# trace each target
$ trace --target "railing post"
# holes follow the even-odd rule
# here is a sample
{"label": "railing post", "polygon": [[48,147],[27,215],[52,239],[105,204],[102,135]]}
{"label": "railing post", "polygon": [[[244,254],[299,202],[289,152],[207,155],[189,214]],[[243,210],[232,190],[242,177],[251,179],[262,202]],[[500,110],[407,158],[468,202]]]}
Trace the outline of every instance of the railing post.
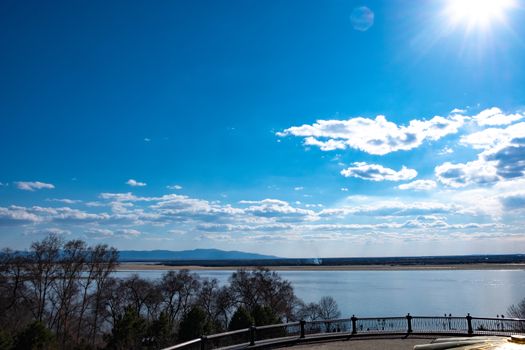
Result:
{"label": "railing post", "polygon": [[412,333],[413,329],[412,331],[412,317],[409,312],[406,317],[407,321],[407,333]]}
{"label": "railing post", "polygon": [[468,328],[468,334],[471,335],[473,334],[472,322],[472,318],[470,314],[468,313],[466,317]]}
{"label": "railing post", "polygon": [[352,334],[357,334],[357,323],[356,325],[357,317],[356,319],[355,315],[352,315],[351,319],[352,325]]}
{"label": "railing post", "polygon": [[201,340],[200,349],[202,350],[206,350],[207,348],[207,336],[203,335],[202,337],[201,335]]}
{"label": "railing post", "polygon": [[256,328],[255,325],[252,325],[250,328],[250,344],[251,346],[255,345]]}
{"label": "railing post", "polygon": [[305,338],[305,323],[307,323],[303,320],[300,320],[300,338]]}

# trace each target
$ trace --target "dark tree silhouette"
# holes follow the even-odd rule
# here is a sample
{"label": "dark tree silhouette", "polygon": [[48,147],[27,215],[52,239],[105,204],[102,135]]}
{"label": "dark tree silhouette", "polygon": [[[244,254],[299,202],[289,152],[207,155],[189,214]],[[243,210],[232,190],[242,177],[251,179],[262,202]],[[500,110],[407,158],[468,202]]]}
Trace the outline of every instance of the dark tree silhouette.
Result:
{"label": "dark tree silhouette", "polygon": [[13,350],[51,350],[56,349],[57,346],[55,336],[42,322],[38,321],[34,321],[25,327],[16,337],[14,347],[13,345]]}
{"label": "dark tree silhouette", "polygon": [[132,308],[127,308],[123,315],[118,317],[115,322],[111,333],[106,336],[106,340],[107,344],[106,349],[117,350],[137,350],[142,349],[144,340],[146,337],[148,325],[145,319],[139,315],[138,311]]}
{"label": "dark tree silhouette", "polygon": [[249,311],[244,308],[245,307],[240,306],[235,312],[232,316],[228,329],[230,331],[248,328],[254,324],[254,320],[252,316]]}
{"label": "dark tree silhouette", "polygon": [[185,341],[201,337],[203,335],[209,334],[213,331],[212,326],[208,321],[206,317],[206,313],[199,307],[195,306],[184,316],[182,320],[180,325],[179,336],[179,341]]}

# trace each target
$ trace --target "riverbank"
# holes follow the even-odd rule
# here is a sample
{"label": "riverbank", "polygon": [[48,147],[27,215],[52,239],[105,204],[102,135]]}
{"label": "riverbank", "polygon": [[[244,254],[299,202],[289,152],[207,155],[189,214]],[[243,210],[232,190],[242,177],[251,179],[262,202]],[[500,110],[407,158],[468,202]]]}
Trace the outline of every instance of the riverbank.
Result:
{"label": "riverbank", "polygon": [[[424,271],[471,270],[525,270],[525,264],[489,264],[484,264],[424,265],[339,265],[335,266],[319,265],[297,266],[267,266],[268,269],[276,271],[416,271],[420,270]],[[242,268],[247,270],[259,268],[255,266],[204,266],[192,265],[176,266],[160,264],[134,263],[121,263],[116,269],[120,271],[131,271],[154,270],[162,271],[165,270],[180,270],[184,269],[193,270],[229,270],[234,271]]]}

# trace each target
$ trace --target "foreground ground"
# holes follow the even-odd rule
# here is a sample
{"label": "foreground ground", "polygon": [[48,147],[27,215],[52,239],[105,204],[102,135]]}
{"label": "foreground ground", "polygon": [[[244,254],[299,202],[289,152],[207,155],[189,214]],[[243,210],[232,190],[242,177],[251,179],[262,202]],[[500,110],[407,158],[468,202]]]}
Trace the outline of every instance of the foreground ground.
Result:
{"label": "foreground ground", "polygon": [[293,350],[308,350],[312,349],[325,350],[338,350],[342,349],[361,350],[412,350],[415,345],[431,343],[436,337],[413,337],[405,338],[385,338],[361,339],[363,338],[340,341],[315,343],[293,346]]}

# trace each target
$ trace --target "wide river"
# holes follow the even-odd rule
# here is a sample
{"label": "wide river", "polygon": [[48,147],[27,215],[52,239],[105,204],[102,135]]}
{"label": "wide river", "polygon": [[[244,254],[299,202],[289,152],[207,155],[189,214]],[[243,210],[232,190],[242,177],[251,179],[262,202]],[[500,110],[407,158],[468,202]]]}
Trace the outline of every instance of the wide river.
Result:
{"label": "wide river", "polygon": [[[441,270],[439,271],[278,271],[281,276],[292,283],[297,296],[306,302],[318,301],[322,296],[328,295],[335,298],[344,317],[349,317],[354,314],[359,317],[373,316],[402,316],[408,313],[418,316],[430,316],[448,314],[455,316],[464,316],[468,313],[474,316],[489,317],[505,314],[509,305],[517,303],[525,297],[525,270]],[[232,271],[212,270],[200,270],[195,272],[204,278],[216,278],[220,284],[227,284]],[[114,274],[119,277],[126,277],[136,273],[145,278],[152,279],[159,279],[165,271],[151,270],[141,270],[139,271],[118,271]]]}

